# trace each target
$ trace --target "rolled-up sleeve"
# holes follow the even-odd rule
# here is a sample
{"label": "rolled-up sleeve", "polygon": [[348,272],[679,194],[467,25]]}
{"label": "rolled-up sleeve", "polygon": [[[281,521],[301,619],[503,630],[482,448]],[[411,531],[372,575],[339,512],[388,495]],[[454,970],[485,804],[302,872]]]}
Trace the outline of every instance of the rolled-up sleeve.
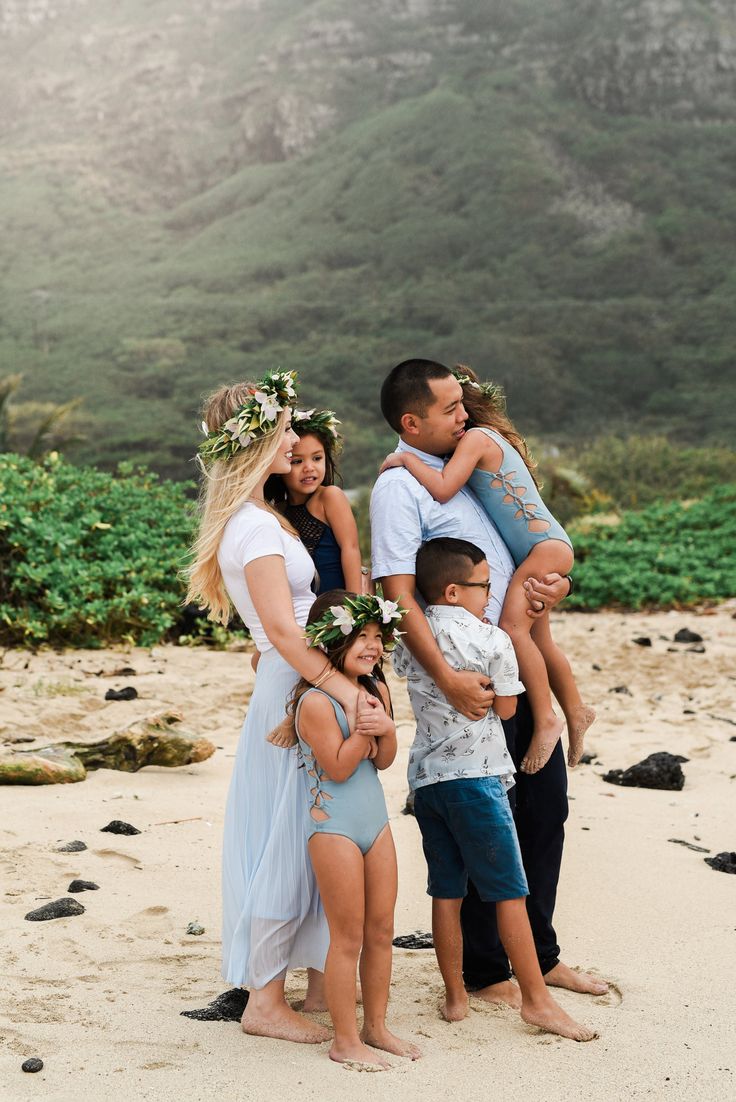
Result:
{"label": "rolled-up sleeve", "polygon": [[399,472],[388,471],[379,477],[372,491],[370,511],[372,554],[372,577],[376,579],[400,574],[415,575],[416,556],[423,539],[423,528],[417,498],[412,489]]}

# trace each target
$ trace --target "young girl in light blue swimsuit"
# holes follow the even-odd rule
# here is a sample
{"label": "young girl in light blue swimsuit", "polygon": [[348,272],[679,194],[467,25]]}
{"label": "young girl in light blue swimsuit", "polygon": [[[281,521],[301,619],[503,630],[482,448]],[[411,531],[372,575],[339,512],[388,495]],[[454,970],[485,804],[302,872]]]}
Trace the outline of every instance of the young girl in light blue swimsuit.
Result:
{"label": "young girl in light blue swimsuit", "polygon": [[[383,793],[377,772],[391,765],[396,755],[396,730],[375,740],[359,732],[351,735],[344,709],[332,696],[303,680],[297,684],[291,703],[304,769],[310,820],[309,852],[329,926],[330,944],[325,967],[325,992],[336,1035],[329,1054],[334,1061],[370,1065],[373,1071],[390,1066],[374,1049],[414,1059],[420,1055],[418,1048],[389,1032],[385,1022],[392,963],[393,916],[397,887],[396,856]],[[326,652],[329,668],[339,670],[390,715],[391,699],[380,668],[383,651],[393,644],[396,626],[404,612],[394,603],[372,596],[334,590],[321,595],[311,608],[305,631],[309,642]],[[364,1024],[359,1034],[356,1019],[356,973],[359,955],[364,1013]]]}
{"label": "young girl in light blue swimsuit", "polygon": [[534,734],[520,768],[527,773],[535,773],[545,765],[561,735],[563,724],[552,708],[550,686],[565,713],[569,737],[568,764],[575,767],[582,755],[584,734],[595,718],[595,711],[581,699],[569,662],[551,637],[548,613],[531,621],[524,584],[529,577],[543,578],[548,574],[568,575],[573,565],[573,548],[568,535],[543,503],[533,474],[534,466],[525,443],[506,415],[500,389],[481,382],[471,369],[461,365],[453,372],[463,388],[463,404],[469,416],[469,426],[443,470],[436,471],[411,452],[392,452],[381,469],[402,464],[441,503],[447,502],[467,483],[502,536],[517,568],[508,586],[499,625],[511,636],[534,719]]}

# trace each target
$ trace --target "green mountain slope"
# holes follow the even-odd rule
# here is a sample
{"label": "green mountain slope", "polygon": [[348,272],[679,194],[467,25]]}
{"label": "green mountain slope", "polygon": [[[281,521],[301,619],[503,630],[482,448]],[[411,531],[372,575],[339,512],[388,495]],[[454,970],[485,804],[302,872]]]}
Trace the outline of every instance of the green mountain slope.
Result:
{"label": "green mountain slope", "polygon": [[0,370],[24,372],[26,397],[57,400],[86,394],[87,439],[74,454],[105,465],[134,454],[174,477],[188,472],[200,395],[219,382],[279,364],[300,370],[306,402],[332,404],[346,424],[348,482],[368,481],[390,438],[376,408],[379,382],[392,363],[410,353],[465,360],[506,385],[512,414],[524,430],[563,443],[608,431],[664,431],[685,442],[726,441],[734,430],[736,83],[736,15],[731,2],[687,0],[369,0],[354,4],[285,0],[38,0],[22,3],[0,3]]}

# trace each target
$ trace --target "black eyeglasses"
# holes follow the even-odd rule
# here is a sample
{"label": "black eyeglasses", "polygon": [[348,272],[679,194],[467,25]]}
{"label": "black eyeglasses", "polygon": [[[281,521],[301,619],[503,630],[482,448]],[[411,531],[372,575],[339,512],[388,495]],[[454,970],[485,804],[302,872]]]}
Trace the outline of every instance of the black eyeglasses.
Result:
{"label": "black eyeglasses", "polygon": [[491,587],[491,583],[490,579],[486,582],[465,582],[457,581],[451,584],[458,585],[464,587],[475,587],[484,588],[486,592],[486,595],[490,595]]}

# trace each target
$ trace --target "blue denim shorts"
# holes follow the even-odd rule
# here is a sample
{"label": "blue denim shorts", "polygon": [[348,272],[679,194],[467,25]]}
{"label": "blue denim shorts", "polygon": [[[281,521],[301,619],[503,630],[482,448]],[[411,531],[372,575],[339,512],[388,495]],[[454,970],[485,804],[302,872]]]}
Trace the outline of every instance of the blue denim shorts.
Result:
{"label": "blue denim shorts", "polygon": [[452,779],[415,789],[414,812],[421,831],[424,852],[428,867],[428,895],[444,899],[463,898],[467,893],[467,880],[472,879],[483,902],[497,902],[527,896],[528,888],[515,826],[505,787],[498,777]]}

